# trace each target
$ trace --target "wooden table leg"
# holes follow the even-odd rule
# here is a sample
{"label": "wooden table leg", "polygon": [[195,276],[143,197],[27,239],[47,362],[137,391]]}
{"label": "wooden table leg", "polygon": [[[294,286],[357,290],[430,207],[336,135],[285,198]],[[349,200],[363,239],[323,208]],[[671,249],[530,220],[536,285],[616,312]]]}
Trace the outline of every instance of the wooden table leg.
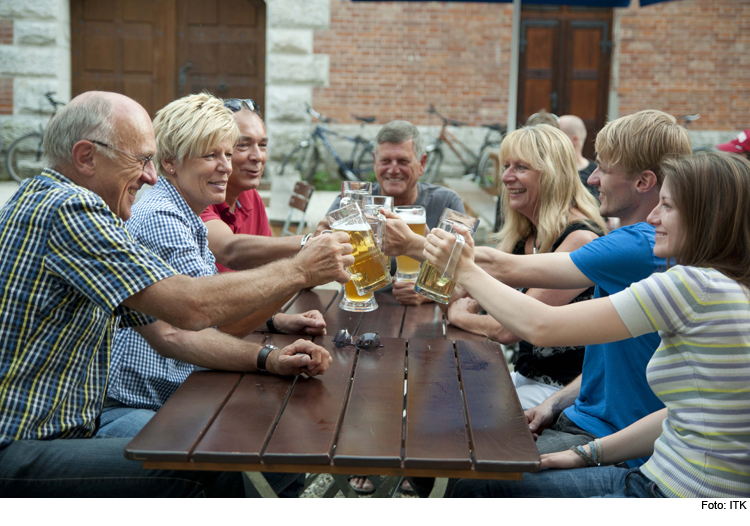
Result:
{"label": "wooden table leg", "polygon": [[402,481],[403,481],[403,477],[393,476],[382,476],[379,484],[376,490],[372,495],[372,498],[393,498],[397,491],[398,491]]}
{"label": "wooden table leg", "polygon": [[443,498],[447,489],[448,482],[449,478],[435,478],[433,488],[428,498]]}
{"label": "wooden table leg", "polygon": [[[349,475],[331,474],[334,481],[325,493],[323,497],[335,497],[339,489],[343,494],[345,498],[358,498],[358,494],[354,490],[349,483]],[[328,495],[330,491],[334,491],[332,495]],[[331,488],[337,488],[336,492]]]}
{"label": "wooden table leg", "polygon": [[249,479],[252,484],[258,492],[263,498],[278,498],[277,494],[273,490],[270,485],[261,472],[244,472]]}

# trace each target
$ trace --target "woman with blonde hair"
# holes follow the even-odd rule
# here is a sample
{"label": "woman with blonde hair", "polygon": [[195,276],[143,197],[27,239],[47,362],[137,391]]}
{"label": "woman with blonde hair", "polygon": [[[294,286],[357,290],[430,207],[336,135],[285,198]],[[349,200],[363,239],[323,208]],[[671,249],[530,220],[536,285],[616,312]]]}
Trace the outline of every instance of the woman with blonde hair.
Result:
{"label": "woman with blonde hair", "polygon": [[[654,255],[677,263],[665,272],[658,272],[617,293],[577,305],[550,307],[523,295],[490,277],[473,262],[473,242],[468,238],[456,269],[455,280],[478,298],[493,317],[538,345],[575,345],[613,342],[657,331],[662,341],[646,367],[646,376],[652,391],[666,406],[618,432],[565,451],[542,455],[542,468],[556,468],[524,476],[523,482],[459,481],[451,495],[461,497],[651,497],[750,498],[750,397],[747,392],[750,375],[750,221],[746,206],[750,196],[750,161],[724,153],[706,153],[662,161],[661,171],[664,176],[659,202],[647,218],[656,231]],[[438,268],[444,268],[454,243],[453,235],[435,229],[426,239],[424,256]],[[652,455],[645,465],[631,469],[617,467],[624,461]]]}
{"label": "woman with blonde hair", "polygon": [[[522,128],[508,135],[501,145],[500,158],[504,170],[500,195],[505,212],[504,225],[496,235],[499,250],[515,254],[530,254],[554,252],[572,252],[605,232],[605,224],[598,212],[598,203],[581,183],[576,169],[574,148],[568,137],[560,130],[548,125],[539,125]],[[573,380],[581,373],[585,347],[540,347],[531,345],[491,317],[480,313],[481,307],[474,299],[466,297],[454,300],[448,307],[447,316],[451,323],[465,330],[483,335],[507,345],[519,342],[519,352],[515,363],[514,382],[524,410],[534,407]],[[593,298],[593,288],[575,290],[523,289],[525,293],[550,305],[563,305]]]}

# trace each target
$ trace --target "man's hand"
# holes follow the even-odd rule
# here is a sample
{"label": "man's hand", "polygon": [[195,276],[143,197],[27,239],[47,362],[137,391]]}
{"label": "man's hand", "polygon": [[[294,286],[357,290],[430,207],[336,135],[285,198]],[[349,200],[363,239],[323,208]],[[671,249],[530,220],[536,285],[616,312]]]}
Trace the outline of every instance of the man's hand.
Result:
{"label": "man's hand", "polygon": [[403,305],[420,305],[427,302],[430,302],[431,300],[415,292],[414,291],[414,282],[394,281],[392,287],[392,291],[395,298]]}
{"label": "man's hand", "polygon": [[382,207],[380,211],[386,218],[386,237],[385,254],[391,256],[399,256],[406,255],[421,262],[422,258],[421,254],[424,243],[424,237],[418,235],[413,232],[405,221],[399,217],[396,213]]}
{"label": "man's hand", "polygon": [[569,450],[559,452],[541,455],[541,468],[566,469],[572,469],[586,467],[586,462],[575,453]]}
{"label": "man's hand", "polygon": [[300,268],[306,276],[306,287],[311,287],[335,281],[343,284],[351,279],[345,268],[354,265],[353,248],[349,241],[349,235],[345,232],[336,232],[329,235],[322,235],[308,240],[304,250],[300,251],[294,258]]}
{"label": "man's hand", "polygon": [[332,361],[332,358],[327,350],[320,346],[314,344],[310,341],[301,339],[282,349],[277,349],[270,353],[267,359],[266,366],[268,371],[273,374],[286,376],[304,374],[310,377],[324,374]]}
{"label": "man's hand", "polygon": [[534,440],[536,440],[543,430],[548,428],[554,423],[557,416],[550,405],[543,402],[543,403],[535,407],[528,409],[524,413],[529,424],[529,428],[532,433]]}
{"label": "man's hand", "polygon": [[277,313],[274,317],[274,327],[280,332],[286,334],[298,334],[314,336],[326,334],[326,323],[321,313],[317,310],[312,310],[304,313],[291,315],[282,313]]}
{"label": "man's hand", "polygon": [[314,232],[312,237],[316,237],[320,235],[324,230],[329,230],[330,228],[328,221],[324,217],[318,224]]}

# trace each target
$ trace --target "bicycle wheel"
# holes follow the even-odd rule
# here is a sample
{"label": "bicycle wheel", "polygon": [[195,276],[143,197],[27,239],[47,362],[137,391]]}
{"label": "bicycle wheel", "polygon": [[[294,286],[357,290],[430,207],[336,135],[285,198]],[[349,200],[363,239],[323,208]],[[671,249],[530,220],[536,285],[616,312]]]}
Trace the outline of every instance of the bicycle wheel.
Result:
{"label": "bicycle wheel", "polygon": [[280,175],[284,175],[287,168],[295,171],[300,174],[300,178],[308,182],[313,181],[319,159],[317,148],[309,143],[301,143],[294,148],[285,158],[280,169]]}
{"label": "bicycle wheel", "polygon": [[368,181],[376,179],[375,178],[373,151],[373,143],[368,143],[355,161],[353,168],[353,171],[361,181]]}
{"label": "bicycle wheel", "polygon": [[15,140],[11,145],[8,150],[6,158],[6,167],[8,172],[12,179],[20,183],[27,179],[39,174],[43,168],[42,155],[42,134],[38,132],[31,132]]}
{"label": "bicycle wheel", "polygon": [[443,154],[441,150],[437,149],[427,154],[427,159],[423,176],[424,182],[433,183],[438,176],[443,160]]}
{"label": "bicycle wheel", "polygon": [[496,164],[497,157],[491,154],[496,151],[500,143],[487,145],[483,148],[476,175],[478,184],[483,187],[493,186],[495,184]]}

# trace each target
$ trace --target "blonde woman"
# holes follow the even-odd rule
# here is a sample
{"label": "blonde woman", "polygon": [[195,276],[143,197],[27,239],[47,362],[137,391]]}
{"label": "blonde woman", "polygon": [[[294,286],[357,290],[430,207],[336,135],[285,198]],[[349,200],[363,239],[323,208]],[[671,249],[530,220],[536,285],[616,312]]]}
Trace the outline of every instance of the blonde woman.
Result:
{"label": "blonde woman", "polygon": [[[577,173],[575,151],[569,138],[557,128],[543,124],[523,128],[508,135],[501,145],[500,158],[504,170],[500,197],[505,211],[504,226],[496,235],[501,251],[516,254],[530,254],[554,252],[571,252],[605,233],[605,224],[598,211],[598,204],[581,183]],[[473,298],[466,297],[454,300],[448,308],[447,315],[451,323],[465,330],[486,336],[503,344],[519,343],[519,352],[515,363],[514,382],[524,410],[535,406],[581,374],[584,352],[584,346],[537,347],[525,341],[491,317],[480,313],[481,307]],[[591,299],[594,292],[592,288],[565,290],[539,289],[522,289],[526,294],[550,305],[561,305]]]}

